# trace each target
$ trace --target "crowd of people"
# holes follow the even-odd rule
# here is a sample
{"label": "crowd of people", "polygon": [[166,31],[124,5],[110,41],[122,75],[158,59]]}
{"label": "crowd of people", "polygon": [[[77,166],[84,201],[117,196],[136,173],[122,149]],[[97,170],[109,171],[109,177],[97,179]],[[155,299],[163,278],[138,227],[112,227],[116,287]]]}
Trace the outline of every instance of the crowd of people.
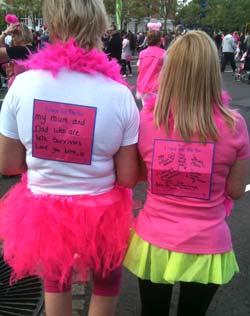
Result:
{"label": "crowd of people", "polygon": [[[71,285],[75,282],[94,282],[88,316],[114,316],[121,285],[123,264],[138,279],[141,302],[141,316],[169,315],[172,291],[175,284],[180,283],[180,294],[178,304],[178,316],[204,316],[218,288],[229,282],[239,270],[232,243],[231,233],[226,221],[233,208],[233,200],[238,199],[244,194],[249,169],[250,147],[248,131],[244,118],[236,111],[231,110],[228,103],[229,97],[222,89],[221,71],[217,47],[209,35],[201,31],[185,32],[180,26],[166,51],[158,25],[150,23],[146,38],[127,33],[120,35],[114,24],[108,29],[106,10],[101,0],[44,0],[43,11],[51,42],[34,54],[30,54],[24,63],[26,71],[16,76],[3,102],[0,118],[0,174],[23,174],[21,179],[0,201],[0,237],[3,243],[4,260],[12,267],[11,283],[30,275],[40,276],[44,282],[46,316],[70,316],[72,312]],[[136,49],[140,50],[137,92],[144,105],[140,113],[124,76],[132,75],[130,59]],[[139,181],[148,182],[146,202],[136,218],[133,217],[132,190]],[[14,34],[8,27],[4,33]]]}
{"label": "crowd of people", "polygon": [[[49,29],[44,25],[37,31],[29,29],[24,23],[16,23],[9,23],[7,29],[3,31],[0,37],[0,72],[2,77],[0,84],[5,87],[10,72],[7,68],[7,75],[6,73],[7,63],[11,60],[23,60],[27,58],[29,54],[44,48],[46,43],[50,42]],[[151,44],[148,41],[149,36],[148,31],[135,33],[131,31],[119,31],[114,22],[102,37],[103,49],[110,59],[115,58],[121,66],[121,73],[123,77],[132,76],[131,60],[133,56],[148,48]],[[236,72],[236,78],[239,78],[241,73],[248,71],[247,75],[250,84],[250,65],[249,61],[250,55],[250,31],[244,32],[233,31],[225,34],[221,31],[209,34],[213,39],[221,56],[221,71],[224,72],[226,65],[230,64],[234,73]],[[158,37],[160,38],[157,44],[161,49],[167,50],[172,42],[173,43],[177,37],[189,31],[182,25],[178,25],[173,31],[159,32]],[[22,46],[22,52],[13,55],[11,51],[20,49],[15,46]],[[148,25],[158,24],[159,31],[161,27],[161,23],[149,23]],[[18,44],[15,38],[19,33],[20,40]],[[239,67],[236,63],[240,63]],[[18,29],[18,24],[21,26]]]}
{"label": "crowd of people", "polygon": [[[214,41],[218,50],[218,52],[221,58],[221,71],[224,72],[227,64],[230,64],[233,72],[236,73],[236,77],[244,71],[244,75],[247,72],[246,76],[250,85],[250,64],[249,60],[250,56],[250,31],[243,32],[233,31],[224,34],[222,31],[216,32],[208,33]],[[129,31],[127,32],[123,31],[119,33],[115,25],[112,25],[103,38],[104,46],[104,51],[112,58],[116,58],[122,66],[122,73],[125,78],[127,75],[131,76],[132,72],[130,65],[131,55],[132,57],[137,50],[138,55],[143,50],[148,48],[150,45],[148,42],[148,36],[147,32],[139,32],[136,34]],[[165,33],[160,32],[160,37],[159,46],[163,49],[167,50],[177,37],[187,32],[183,25],[178,25],[173,32],[169,30]]]}
{"label": "crowd of people", "polygon": [[236,80],[243,80],[247,79],[250,85],[250,33],[248,30],[245,35],[244,33],[240,33],[240,35],[236,32],[231,31],[223,37],[222,33],[221,43],[222,59],[221,67],[221,71],[224,72],[226,64],[230,63],[232,70]]}
{"label": "crowd of people", "polygon": [[23,23],[20,23],[18,19],[15,15],[7,14],[5,18],[7,25],[6,29],[1,33],[0,38],[0,87],[10,87],[15,78],[15,76],[24,71],[24,67],[19,64],[18,65],[18,61],[22,61],[28,58],[30,54],[34,54],[36,52],[40,49],[44,48],[46,42],[50,42],[48,31],[46,27],[40,28],[40,30],[36,32]]}

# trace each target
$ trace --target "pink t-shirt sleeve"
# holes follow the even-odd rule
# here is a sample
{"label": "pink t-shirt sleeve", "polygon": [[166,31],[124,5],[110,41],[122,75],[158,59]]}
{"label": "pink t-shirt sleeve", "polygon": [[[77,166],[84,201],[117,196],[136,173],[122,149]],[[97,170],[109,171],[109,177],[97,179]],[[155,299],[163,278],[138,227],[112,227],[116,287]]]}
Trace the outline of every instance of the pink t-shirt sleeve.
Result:
{"label": "pink t-shirt sleeve", "polygon": [[236,122],[237,135],[238,145],[237,160],[243,160],[249,158],[250,158],[250,144],[248,131],[246,123],[243,117],[239,114],[237,114],[237,124]]}

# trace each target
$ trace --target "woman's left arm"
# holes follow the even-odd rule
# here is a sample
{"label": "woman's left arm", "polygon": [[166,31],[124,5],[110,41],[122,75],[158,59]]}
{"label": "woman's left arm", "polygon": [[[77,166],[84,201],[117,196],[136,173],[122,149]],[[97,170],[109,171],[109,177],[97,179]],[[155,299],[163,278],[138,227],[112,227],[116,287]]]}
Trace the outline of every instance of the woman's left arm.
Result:
{"label": "woman's left arm", "polygon": [[19,174],[27,170],[27,167],[25,159],[26,153],[25,147],[23,145],[19,140],[13,139],[0,134],[0,173],[3,174],[8,175],[12,175]]}
{"label": "woman's left arm", "polygon": [[139,173],[138,156],[137,148],[136,144],[132,144],[134,145],[125,146],[121,147],[120,148],[114,157],[116,171],[117,183],[125,187],[132,188],[135,186],[138,180]]}

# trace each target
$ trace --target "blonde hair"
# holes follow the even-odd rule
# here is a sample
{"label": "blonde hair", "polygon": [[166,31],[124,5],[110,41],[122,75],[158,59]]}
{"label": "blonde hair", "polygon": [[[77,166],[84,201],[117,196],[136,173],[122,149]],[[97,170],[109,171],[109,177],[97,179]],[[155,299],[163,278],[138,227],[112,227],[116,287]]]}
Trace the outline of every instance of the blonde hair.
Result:
{"label": "blonde hair", "polygon": [[79,46],[88,50],[95,48],[101,49],[102,47],[101,37],[107,29],[107,17],[105,8],[102,0],[44,0],[43,8],[45,21],[48,27],[52,39],[55,38],[65,42],[69,40],[69,38],[74,38]]}
{"label": "blonde hair", "polygon": [[25,25],[26,24],[20,23],[13,32],[14,35],[18,36],[19,39],[25,44],[32,43],[33,41],[33,36],[32,31]]}
{"label": "blonde hair", "polygon": [[180,136],[186,141],[190,141],[194,134],[198,133],[201,142],[205,142],[209,137],[216,141],[218,137],[218,132],[214,118],[214,109],[213,105],[214,103],[232,130],[235,124],[233,116],[229,110],[223,106],[221,97],[222,85],[218,55],[216,47],[212,40],[205,32],[199,31],[191,31],[180,37],[172,44],[168,51],[164,65],[160,77],[160,85],[154,113],[154,120],[157,127],[163,124],[165,128],[167,135],[169,134],[169,118],[173,114],[174,124],[174,130],[179,132]]}

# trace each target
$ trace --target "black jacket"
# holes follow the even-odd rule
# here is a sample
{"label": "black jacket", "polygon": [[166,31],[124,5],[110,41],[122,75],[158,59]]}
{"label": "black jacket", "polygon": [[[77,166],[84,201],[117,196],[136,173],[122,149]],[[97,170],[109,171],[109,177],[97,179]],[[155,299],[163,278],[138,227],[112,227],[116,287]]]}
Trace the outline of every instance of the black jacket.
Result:
{"label": "black jacket", "polygon": [[122,40],[119,34],[120,33],[115,33],[111,38],[110,40],[106,51],[110,58],[116,58],[118,61],[119,62],[121,61],[122,45]]}

